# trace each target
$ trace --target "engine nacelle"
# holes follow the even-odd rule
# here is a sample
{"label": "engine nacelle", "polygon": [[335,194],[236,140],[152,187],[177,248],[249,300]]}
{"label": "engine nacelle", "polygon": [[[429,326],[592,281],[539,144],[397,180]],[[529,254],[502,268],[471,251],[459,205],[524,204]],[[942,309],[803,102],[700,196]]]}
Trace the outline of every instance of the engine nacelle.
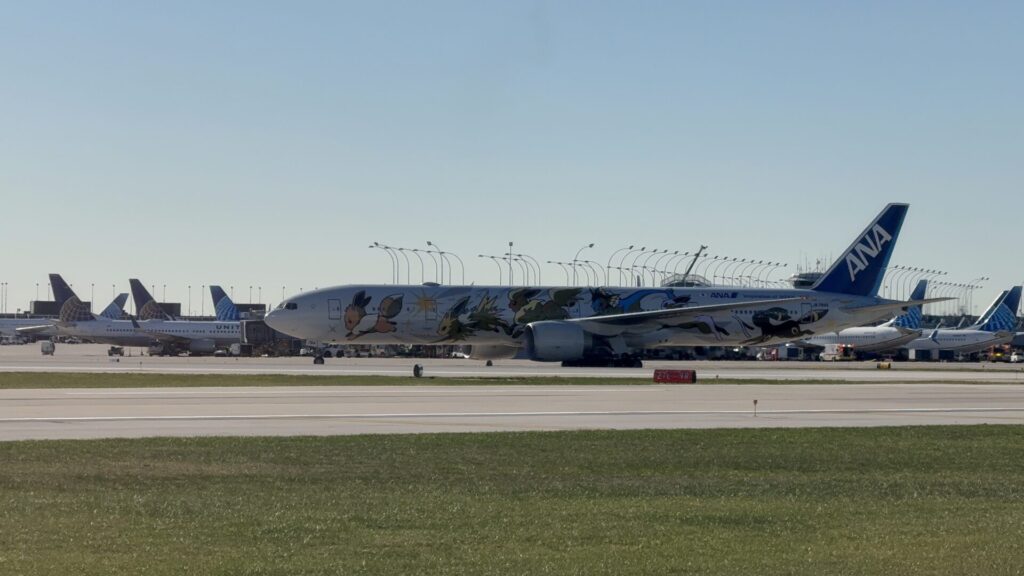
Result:
{"label": "engine nacelle", "polygon": [[196,354],[212,354],[216,349],[216,344],[214,340],[210,339],[194,339],[189,341],[189,352]]}
{"label": "engine nacelle", "polygon": [[530,359],[537,361],[557,362],[578,360],[583,358],[592,345],[592,336],[584,331],[579,325],[571,323],[558,321],[538,321],[527,325],[525,332],[527,352]]}
{"label": "engine nacelle", "polygon": [[477,345],[473,344],[470,348],[469,358],[475,360],[495,360],[512,359],[520,352],[518,347],[503,345]]}

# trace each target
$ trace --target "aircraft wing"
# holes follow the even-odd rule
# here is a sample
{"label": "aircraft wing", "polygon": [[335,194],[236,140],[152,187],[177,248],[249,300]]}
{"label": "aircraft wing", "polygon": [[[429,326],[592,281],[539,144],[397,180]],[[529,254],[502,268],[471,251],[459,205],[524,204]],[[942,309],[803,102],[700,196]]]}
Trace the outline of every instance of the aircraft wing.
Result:
{"label": "aircraft wing", "polygon": [[615,336],[620,334],[645,332],[661,328],[678,326],[689,322],[700,321],[701,316],[726,310],[754,308],[805,301],[807,297],[793,297],[789,298],[772,299],[674,308],[571,319],[563,320],[567,322],[577,324],[589,332],[603,336]]}
{"label": "aircraft wing", "polygon": [[44,332],[53,328],[54,328],[54,324],[49,324],[33,326],[24,326],[15,328],[15,331],[20,334],[34,334]]}
{"label": "aircraft wing", "polygon": [[187,344],[191,342],[191,339],[144,326],[132,318],[132,324],[136,329],[149,335],[159,342],[170,343]]}

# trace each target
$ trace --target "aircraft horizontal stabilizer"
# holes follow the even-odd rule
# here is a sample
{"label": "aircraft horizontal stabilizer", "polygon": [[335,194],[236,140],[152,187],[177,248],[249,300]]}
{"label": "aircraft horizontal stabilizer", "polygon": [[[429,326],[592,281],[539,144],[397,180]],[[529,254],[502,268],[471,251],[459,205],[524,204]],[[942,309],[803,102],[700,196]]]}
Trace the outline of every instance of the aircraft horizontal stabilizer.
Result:
{"label": "aircraft horizontal stabilizer", "polygon": [[932,298],[928,299],[912,300],[875,305],[858,307],[850,307],[842,309],[846,312],[853,312],[860,313],[869,312],[876,313],[880,315],[887,313],[906,312],[909,308],[934,303],[954,300],[957,298],[946,297],[941,298]]}

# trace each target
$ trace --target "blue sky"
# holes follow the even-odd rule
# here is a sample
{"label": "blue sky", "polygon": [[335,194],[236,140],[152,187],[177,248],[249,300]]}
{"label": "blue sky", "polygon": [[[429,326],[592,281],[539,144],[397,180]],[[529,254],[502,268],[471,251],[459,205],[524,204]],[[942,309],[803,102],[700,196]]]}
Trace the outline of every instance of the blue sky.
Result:
{"label": "blue sky", "polygon": [[[508,242],[541,260],[568,260],[583,243],[597,242],[591,256],[600,261],[628,243],[690,251],[703,242],[715,254],[798,263],[836,255],[887,201],[913,204],[893,262],[948,271],[952,281],[992,277],[976,303],[1023,279],[1016,256],[1024,159],[1023,4],[1010,2],[350,2],[4,2],[0,21],[0,209],[6,248],[0,257],[0,279],[10,283],[9,309],[25,306],[48,271],[60,271],[78,287],[94,284],[125,289],[132,275],[167,289],[168,299],[187,300],[186,286],[205,284],[263,287],[266,301],[302,287],[390,281],[390,261],[369,242],[424,248],[427,239],[464,257],[468,281],[496,282],[495,266],[474,256],[503,251]],[[563,275],[557,268],[546,268],[551,281]]]}

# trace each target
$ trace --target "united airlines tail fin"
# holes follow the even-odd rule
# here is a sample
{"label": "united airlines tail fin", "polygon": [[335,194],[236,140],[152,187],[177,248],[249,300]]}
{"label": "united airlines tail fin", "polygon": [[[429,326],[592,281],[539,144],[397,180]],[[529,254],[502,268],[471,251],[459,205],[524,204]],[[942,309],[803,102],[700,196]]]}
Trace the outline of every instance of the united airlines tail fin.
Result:
{"label": "united airlines tail fin", "polygon": [[886,206],[879,214],[832,265],[824,275],[813,286],[811,290],[862,296],[873,296],[877,293],[907,212],[910,205],[893,203]]}
{"label": "united airlines tail fin", "polygon": [[52,289],[54,300],[58,305],[62,305],[69,299],[75,296],[73,291],[60,274],[49,274],[50,284]]}
{"label": "united airlines tail fin", "polygon": [[124,307],[127,301],[128,295],[127,293],[120,293],[100,314],[100,316],[106,318],[114,320],[121,320],[126,318]]}
{"label": "united airlines tail fin", "polygon": [[221,287],[217,285],[211,285],[210,289],[216,312],[216,319],[219,321],[238,321],[240,317],[239,311],[231,299]]}
{"label": "united airlines tail fin", "polygon": [[142,320],[172,320],[173,318],[163,310],[138,279],[130,279],[129,281],[134,302],[136,309],[136,316]]}
{"label": "united airlines tail fin", "polygon": [[988,332],[999,332],[1014,331],[1017,324],[1017,317],[1021,296],[1021,286],[1015,286],[1008,291],[1004,291],[981,317],[978,323],[972,328]]}
{"label": "united airlines tail fin", "polygon": [[[908,309],[906,313],[902,314],[885,325],[889,326],[905,328],[916,330],[921,329],[922,317],[922,305],[917,305]],[[928,283],[927,279],[923,279],[918,282],[910,297],[910,301],[919,301],[925,298]]]}
{"label": "united airlines tail fin", "polygon": [[94,317],[89,308],[89,306],[83,303],[59,274],[50,274],[49,278],[55,301],[61,304],[59,312],[58,320],[62,322],[80,322],[93,320]]}

